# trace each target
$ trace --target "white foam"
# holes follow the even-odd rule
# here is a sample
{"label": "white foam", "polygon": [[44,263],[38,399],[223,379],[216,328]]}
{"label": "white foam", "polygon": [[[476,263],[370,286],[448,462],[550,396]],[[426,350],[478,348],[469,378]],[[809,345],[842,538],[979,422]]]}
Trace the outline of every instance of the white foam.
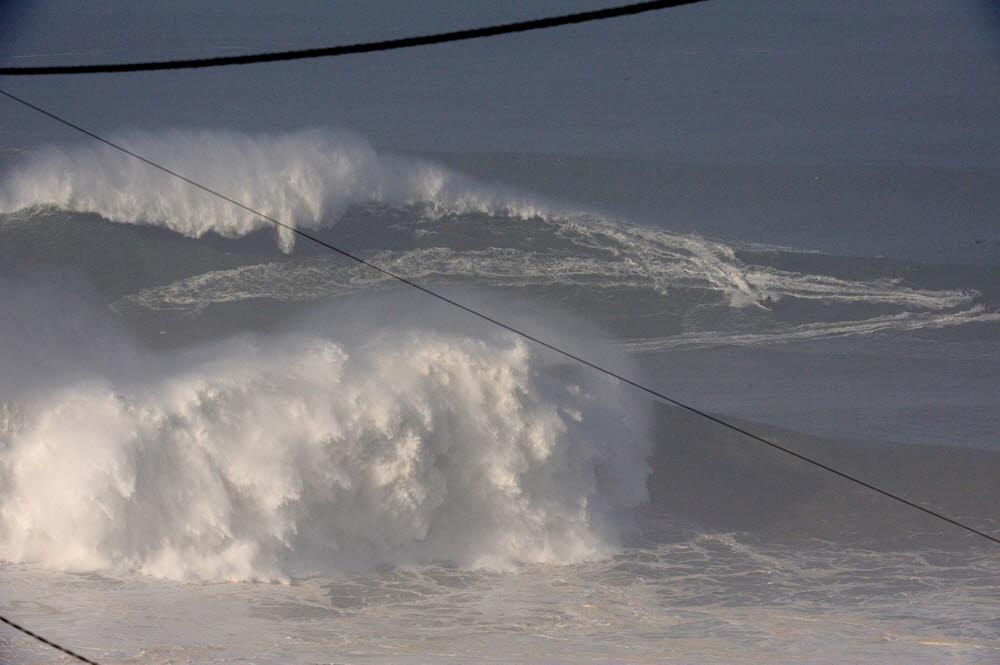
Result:
{"label": "white foam", "polygon": [[[697,289],[721,293],[732,308],[759,305],[766,295],[776,302],[786,297],[844,303],[863,303],[940,310],[964,304],[968,300],[955,291],[921,290],[901,287],[885,280],[857,281],[783,271],[763,266],[744,265],[731,258],[727,267],[725,254],[706,251],[696,256],[648,257],[641,263],[631,257],[532,251],[495,247],[479,250],[455,250],[443,246],[399,252],[379,252],[369,260],[396,275],[423,282],[449,278],[467,279],[495,286],[585,286],[592,289],[645,289],[666,297],[674,288]],[[307,301],[319,298],[346,295],[384,284],[392,279],[362,266],[344,266],[335,260],[311,259],[298,262],[272,262],[208,272],[161,286],[148,288],[123,298],[119,303],[154,309],[199,309],[214,303],[236,302],[261,298],[289,301]]]}
{"label": "white foam", "polygon": [[468,567],[506,567],[518,562],[571,562],[606,555],[616,543],[615,512],[644,500],[649,445],[640,419],[611,382],[588,374],[568,386],[548,375],[527,346],[504,334],[487,341],[412,329],[390,331],[377,339],[353,345],[305,331],[280,337],[231,340],[210,351],[158,360],[151,358],[34,393],[17,406],[17,426],[0,429],[0,560],[38,563],[56,569],[136,571],[167,578],[212,580],[285,579],[292,575],[437,561]]}

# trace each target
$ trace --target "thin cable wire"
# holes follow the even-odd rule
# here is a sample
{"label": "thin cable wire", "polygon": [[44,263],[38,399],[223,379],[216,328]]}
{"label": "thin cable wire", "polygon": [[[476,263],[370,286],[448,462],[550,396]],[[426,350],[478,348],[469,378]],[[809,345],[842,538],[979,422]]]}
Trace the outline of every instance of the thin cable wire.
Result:
{"label": "thin cable wire", "polygon": [[71,74],[115,73],[202,68],[284,61],[384,51],[481,38],[609,19],[702,2],[707,0],[658,0],[526,21],[419,36],[312,49],[197,59],[130,63],[0,68],[0,75],[28,76]]}
{"label": "thin cable wire", "polygon": [[0,621],[25,634],[82,662],[92,665],[100,665],[100,664],[56,643],[49,640],[27,629],[0,615]]}
{"label": "thin cable wire", "polygon": [[1000,545],[1000,539],[844,472],[806,456],[682,402],[540,339],[512,326],[348,252],[297,228],[284,223],[150,160],[8,92],[0,89],[1,94],[60,123],[107,145],[140,161],[274,224],[393,279],[541,346],[620,381],[670,404],[691,412],[770,447],[877,493],[932,516]]}

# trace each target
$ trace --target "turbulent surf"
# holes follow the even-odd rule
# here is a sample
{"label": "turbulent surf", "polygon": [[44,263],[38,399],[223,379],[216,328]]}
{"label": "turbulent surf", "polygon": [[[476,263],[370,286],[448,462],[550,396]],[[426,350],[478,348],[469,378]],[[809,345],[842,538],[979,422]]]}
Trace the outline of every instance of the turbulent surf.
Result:
{"label": "turbulent surf", "polygon": [[[786,636],[808,634],[809,655],[836,662],[850,641],[857,653],[986,662],[996,653],[994,557],[966,539],[689,415],[655,404],[626,386],[454,309],[107,147],[55,145],[6,157],[0,177],[0,297],[12,314],[0,321],[0,554],[9,598],[45,595],[71,607],[113,593],[121,600],[113,625],[146,625],[148,617],[185,616],[183,637],[161,627],[147,661],[202,660],[207,637],[196,617],[226,617],[229,641],[211,657],[230,663],[247,643],[262,662],[329,659],[331,649],[377,662],[450,662],[473,647],[497,661],[565,662],[554,639],[573,641],[573,653],[615,660],[625,639],[638,662],[670,656],[664,634],[694,644],[713,662],[797,652]],[[996,375],[991,369],[1000,315],[983,308],[1000,297],[997,265],[939,265],[757,242],[752,228],[721,238],[674,231],[668,210],[657,224],[642,224],[463,174],[427,156],[387,153],[348,133],[313,131],[269,135],[210,130],[121,134],[114,141],[245,205],[549,342],[863,476],[995,530]],[[23,606],[20,613],[44,628],[48,609]],[[132,652],[124,647],[106,662],[127,662]]]}

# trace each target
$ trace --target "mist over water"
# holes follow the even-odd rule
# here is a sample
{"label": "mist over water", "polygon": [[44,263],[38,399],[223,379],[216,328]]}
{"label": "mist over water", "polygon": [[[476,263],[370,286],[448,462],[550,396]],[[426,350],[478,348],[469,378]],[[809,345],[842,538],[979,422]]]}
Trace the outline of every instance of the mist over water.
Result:
{"label": "mist over water", "polygon": [[[991,662],[999,652],[995,552],[689,415],[655,404],[603,376],[448,308],[287,233],[274,233],[267,222],[101,147],[51,146],[19,157],[0,176],[0,299],[13,314],[0,323],[0,553],[11,605],[43,588],[49,601],[16,605],[42,631],[62,623],[66,638],[106,650],[101,662],[235,661],[288,662],[467,662],[473,652],[484,662],[745,662]],[[280,220],[695,406],[711,409],[799,450],[989,530],[997,530],[995,352],[1000,273],[990,265],[947,265],[820,253],[813,249],[674,231],[667,212],[658,225],[646,225],[473,178],[429,160],[376,151],[360,137],[328,131],[253,136],[224,130],[121,134],[129,148]],[[62,616],[110,596],[120,599],[113,625],[87,618],[66,629]],[[232,638],[221,647],[203,626],[220,622]]]}
{"label": "mist over water", "polygon": [[[341,342],[336,317],[326,316],[291,334],[241,338],[163,357],[137,351],[92,373],[75,373],[7,404],[0,511],[1,557],[10,562],[35,562],[55,569],[136,572],[173,579],[286,581],[290,576],[367,569],[374,566],[445,562],[465,567],[507,568],[519,562],[569,563],[606,554],[619,539],[613,515],[644,500],[650,448],[640,414],[607,379],[577,373],[553,378],[524,343],[505,334],[482,340],[397,324],[364,341]],[[73,332],[84,339],[96,331],[83,328]]]}

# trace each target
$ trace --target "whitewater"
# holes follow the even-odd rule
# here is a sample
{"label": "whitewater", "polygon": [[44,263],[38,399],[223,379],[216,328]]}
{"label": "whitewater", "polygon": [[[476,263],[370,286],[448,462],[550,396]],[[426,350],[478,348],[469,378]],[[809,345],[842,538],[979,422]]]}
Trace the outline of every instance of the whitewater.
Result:
{"label": "whitewater", "polygon": [[[661,663],[993,663],[1000,657],[1000,556],[994,546],[683,412],[317,246],[247,211],[100,145],[65,143],[4,155],[0,167],[0,358],[0,608],[101,663]],[[357,134],[319,129],[275,135],[209,129],[121,133],[114,141],[255,210],[612,370],[990,532],[999,532],[997,350],[1000,265],[986,261],[943,263],[861,254],[843,255],[755,239],[752,228],[712,236],[674,230],[668,210],[653,224],[477,176],[475,161],[379,151]],[[0,659],[18,663],[62,662],[42,645],[11,635],[0,641]]]}

